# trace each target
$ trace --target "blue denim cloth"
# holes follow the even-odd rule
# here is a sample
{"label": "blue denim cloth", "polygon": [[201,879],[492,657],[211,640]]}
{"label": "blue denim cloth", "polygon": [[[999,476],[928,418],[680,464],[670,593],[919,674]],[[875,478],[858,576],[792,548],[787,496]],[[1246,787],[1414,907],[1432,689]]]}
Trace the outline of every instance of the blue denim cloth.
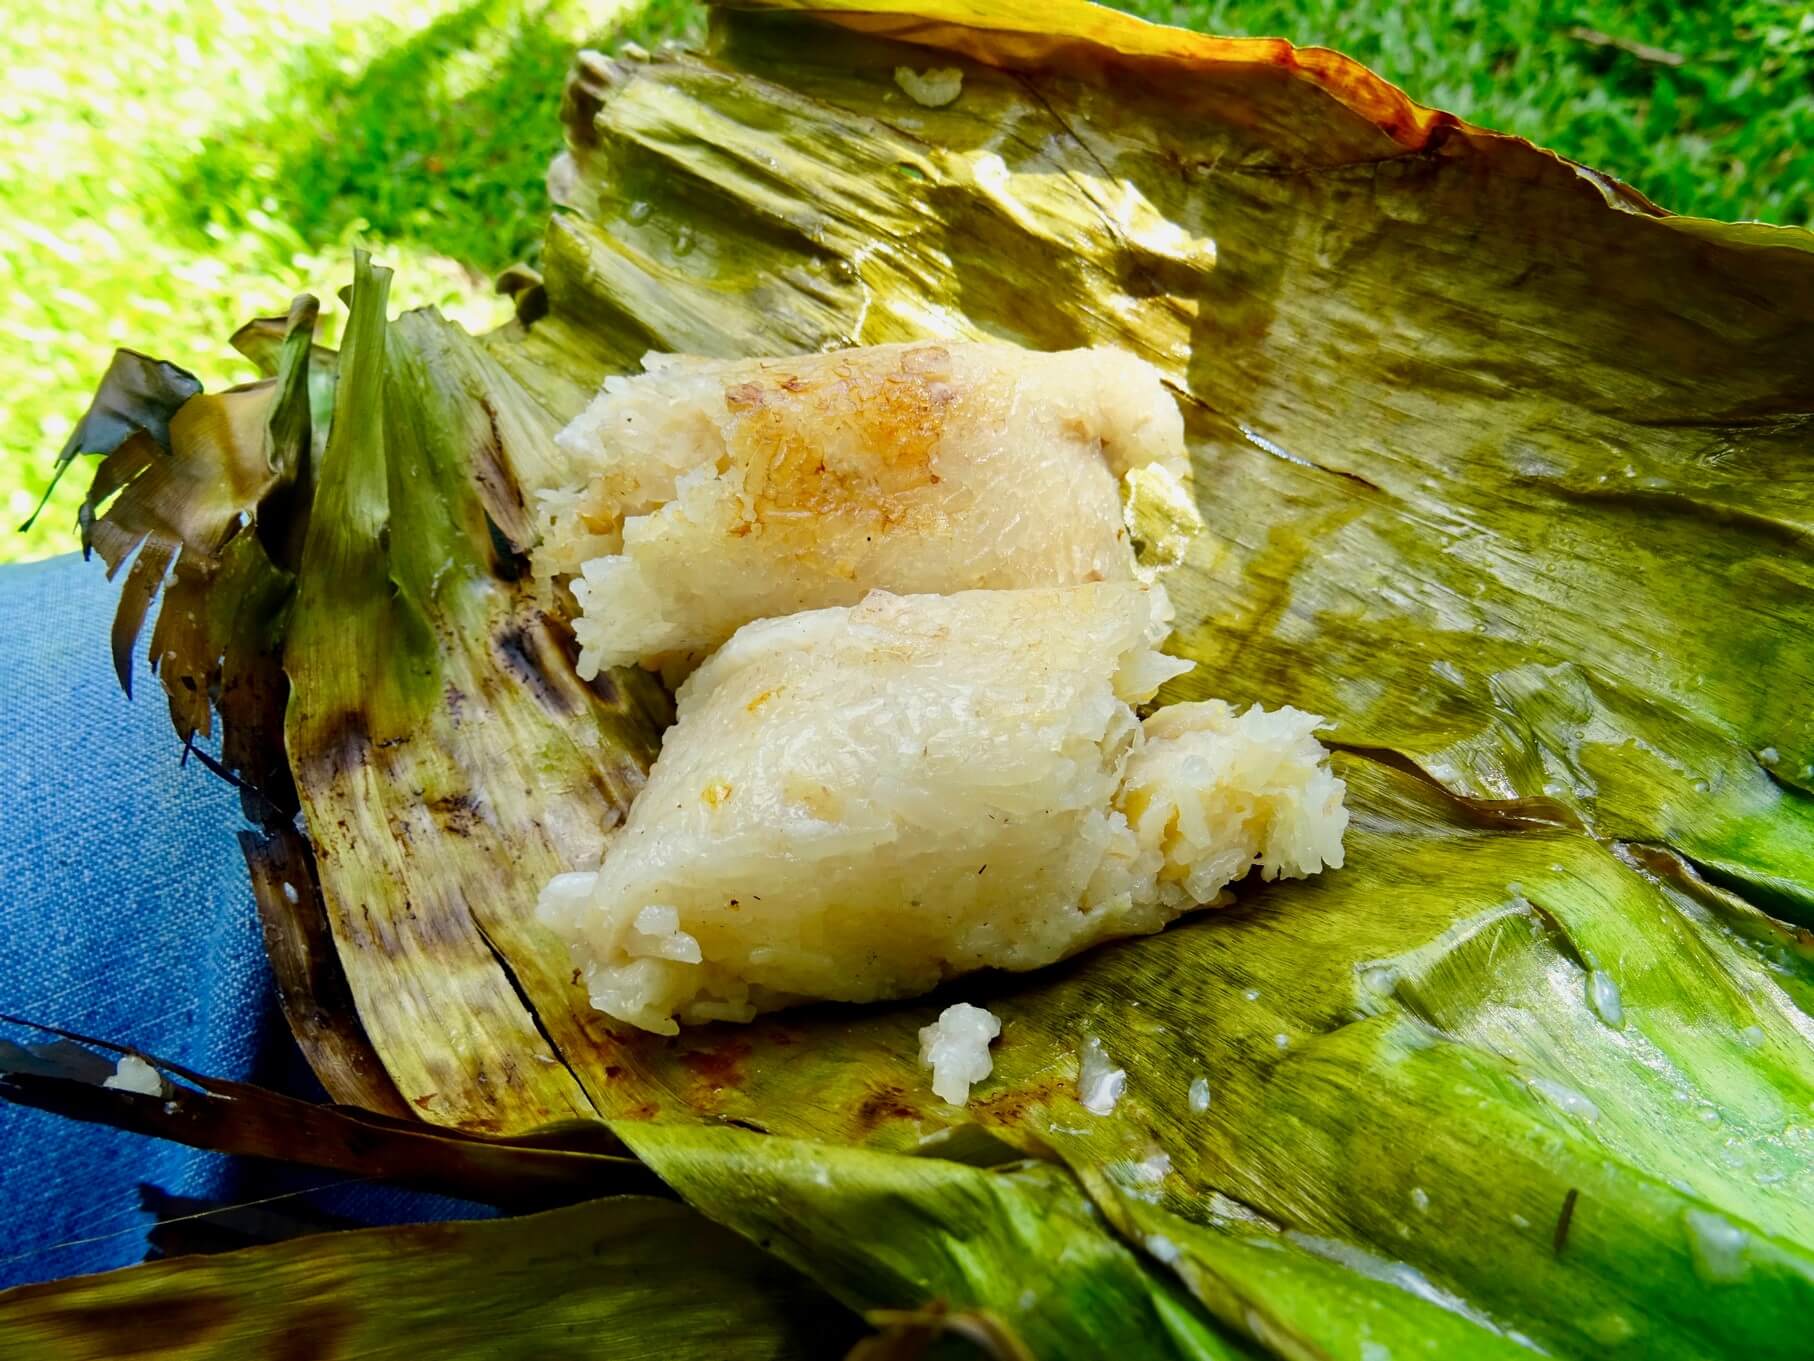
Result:
{"label": "blue denim cloth", "polygon": [[[140,667],[136,699],[127,701],[113,676],[107,635],[117,595],[100,564],[72,556],[0,570],[0,1011],[124,1043],[217,1076],[261,1081],[316,1096],[278,1012],[235,829],[242,825],[236,792],[193,760],[184,767],[159,684]],[[107,1269],[143,1259],[149,1216],[139,1212],[138,1183],[216,1202],[334,1181],[329,1171],[282,1176],[226,1158],[0,1103],[0,1286]],[[475,1212],[475,1206],[394,1194],[337,1197],[330,1210],[374,1223]],[[9,1026],[0,1032],[20,1043],[45,1039]]]}

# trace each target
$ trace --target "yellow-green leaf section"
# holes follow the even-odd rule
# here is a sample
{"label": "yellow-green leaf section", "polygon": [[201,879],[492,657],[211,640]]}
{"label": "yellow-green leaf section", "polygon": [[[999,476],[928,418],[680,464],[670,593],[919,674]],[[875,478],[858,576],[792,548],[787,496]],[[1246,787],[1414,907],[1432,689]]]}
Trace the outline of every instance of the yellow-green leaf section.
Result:
{"label": "yellow-green leaf section", "polygon": [[424,1355],[447,1361],[666,1361],[670,1358],[744,1358],[755,1361],[837,1358],[862,1328],[801,1276],[675,1203],[624,1196],[508,1221],[404,1226],[315,1236],[218,1255],[182,1257],[112,1273],[0,1292],[0,1351],[15,1361],[178,1355],[200,1361]]}

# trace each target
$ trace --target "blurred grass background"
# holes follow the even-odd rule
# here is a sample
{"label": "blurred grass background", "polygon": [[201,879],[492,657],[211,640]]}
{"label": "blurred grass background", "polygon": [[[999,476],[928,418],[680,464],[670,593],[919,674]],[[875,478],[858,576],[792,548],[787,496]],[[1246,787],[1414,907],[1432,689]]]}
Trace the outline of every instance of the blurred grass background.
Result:
{"label": "blurred grass background", "polygon": [[[502,266],[533,255],[545,210],[541,176],[557,145],[561,78],[576,45],[698,37],[704,24],[692,0],[390,0],[377,12],[363,0],[109,0],[93,9],[56,0],[10,0],[0,39],[0,407],[0,562],[73,549],[72,515],[86,477],[75,469],[30,532],[11,532],[39,500],[59,448],[115,345],[130,345],[189,366],[211,387],[251,376],[223,339],[248,316],[279,311],[303,288],[331,299],[358,241],[397,265],[396,305],[433,302],[475,329],[507,315],[488,282]],[[1417,7],[1376,0],[1133,0],[1125,9],[1211,32],[1279,35],[1347,50],[1425,102],[1536,140],[1626,179],[1676,212],[1814,226],[1814,0],[1431,0]]]}

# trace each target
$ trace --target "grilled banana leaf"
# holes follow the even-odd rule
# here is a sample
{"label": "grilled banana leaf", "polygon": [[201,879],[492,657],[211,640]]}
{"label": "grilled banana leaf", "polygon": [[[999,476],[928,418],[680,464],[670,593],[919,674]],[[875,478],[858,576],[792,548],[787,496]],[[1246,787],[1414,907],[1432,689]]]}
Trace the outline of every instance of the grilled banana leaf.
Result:
{"label": "grilled banana leaf", "polygon": [[[228,734],[286,757],[309,846],[266,856],[259,905],[319,1016],[298,1032],[336,1098],[491,1136],[572,1120],[605,1124],[702,1212],[780,1254],[852,1307],[980,1309],[1045,1356],[1141,1345],[1189,1356],[1800,1356],[1814,1284],[1814,476],[1814,235],[1672,217],[1607,176],[1424,107],[1336,53],[1162,29],[1082,4],[867,0],[720,10],[706,52],[583,54],[574,69],[540,281],[518,278],[518,322],[476,339],[427,312],[386,319],[383,271],[359,261],[323,442],[312,432],[212,556],[260,568],[211,574],[202,595],[219,633],[166,651],[162,674],[263,678]],[[995,336],[1038,348],[1115,343],[1157,364],[1184,406],[1203,529],[1168,582],[1194,671],[1160,696],[1288,703],[1328,715],[1355,817],[1345,869],[1310,882],[1244,887],[1235,906],[1027,978],[970,980],[911,1006],[809,1009],[663,1039],[604,1023],[531,909],[545,879],[589,856],[635,795],[669,709],[643,672],[579,681],[566,622],[526,573],[531,492],[567,475],[551,433],[646,350],[755,355],[924,337]],[[960,996],[1003,1017],[994,1073],[963,1110],[936,1101],[916,1065],[915,1030]],[[1077,1102],[1078,1048],[1091,1037],[1127,1072],[1126,1096],[1104,1117]],[[960,69],[958,98],[927,108],[898,70]]]}
{"label": "grilled banana leaf", "polygon": [[0,1352],[17,1361],[105,1361],[128,1356],[186,1357],[201,1361],[427,1355],[458,1361],[553,1361],[557,1358],[775,1358],[836,1358],[861,1331],[859,1323],[792,1270],[673,1202],[625,1196],[513,1220],[384,1228],[315,1236],[218,1255],[174,1259],[114,1273],[15,1289],[0,1296]]}

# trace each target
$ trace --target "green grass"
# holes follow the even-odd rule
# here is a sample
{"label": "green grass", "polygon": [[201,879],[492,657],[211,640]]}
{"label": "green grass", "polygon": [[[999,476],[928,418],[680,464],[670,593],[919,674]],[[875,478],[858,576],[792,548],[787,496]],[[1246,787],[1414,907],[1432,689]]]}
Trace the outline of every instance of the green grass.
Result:
{"label": "green grass", "polygon": [[[560,81],[575,45],[699,30],[691,0],[509,0],[280,3],[276,0],[114,0],[104,20],[59,0],[13,0],[0,39],[0,369],[0,517],[18,524],[43,492],[53,459],[114,346],[128,344],[191,366],[211,386],[249,376],[223,339],[247,316],[278,311],[301,289],[331,299],[357,241],[398,265],[397,304],[437,303],[471,327],[490,325],[506,314],[487,282],[500,267],[533,254],[544,211],[541,175],[557,146]],[[1129,6],[1149,17],[1227,33],[1273,34],[1348,50],[1424,101],[1542,142],[1626,178],[1673,210],[1814,226],[1814,9],[1804,0],[1666,5],[1655,0],[1433,0],[1416,7],[1375,0],[1219,0],[1181,5],[1145,1]],[[28,534],[0,533],[0,561],[66,551],[83,475],[76,471]],[[1588,28],[1682,57],[1674,67],[1570,35]]]}
{"label": "green grass", "polygon": [[53,0],[13,0],[0,39],[0,251],[0,562],[71,550],[85,469],[72,469],[31,531],[12,533],[44,492],[54,459],[115,346],[128,345],[191,367],[210,388],[255,376],[224,340],[248,316],[281,312],[299,290],[324,298],[324,338],[332,343],[342,318],[333,293],[348,276],[350,246],[366,243],[398,267],[393,299],[401,307],[433,302],[475,329],[503,321],[509,308],[489,287],[497,270],[532,253],[546,212],[542,176],[559,143],[558,111],[563,77],[575,46],[633,36],[648,40],[699,22],[684,0],[659,0],[650,8],[620,0],[389,0],[377,7],[355,0],[114,0],[99,23],[90,7]]}

